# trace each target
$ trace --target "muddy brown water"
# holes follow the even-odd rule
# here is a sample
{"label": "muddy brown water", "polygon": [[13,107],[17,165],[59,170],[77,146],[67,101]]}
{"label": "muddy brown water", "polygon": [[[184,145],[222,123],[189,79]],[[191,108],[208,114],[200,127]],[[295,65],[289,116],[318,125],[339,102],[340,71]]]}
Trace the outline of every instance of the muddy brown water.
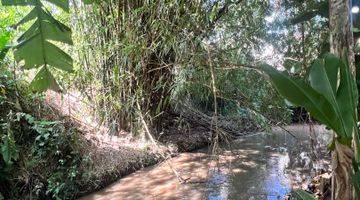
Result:
{"label": "muddy brown water", "polygon": [[[328,153],[325,145],[330,141],[331,135],[323,126],[313,126],[311,131],[308,126],[291,126],[286,128],[295,135],[296,139],[281,129],[275,128],[271,131],[254,134],[233,141],[229,144],[223,144],[218,157],[210,156],[208,149],[203,149],[196,152],[182,154],[158,165],[140,170],[123,178],[102,190],[81,198],[81,200],[107,200],[113,199],[126,200],[159,199],[207,199],[212,200],[235,199],[268,200],[285,198],[292,188],[303,187],[307,184],[311,177],[328,168]],[[181,184],[179,179],[186,180]]]}

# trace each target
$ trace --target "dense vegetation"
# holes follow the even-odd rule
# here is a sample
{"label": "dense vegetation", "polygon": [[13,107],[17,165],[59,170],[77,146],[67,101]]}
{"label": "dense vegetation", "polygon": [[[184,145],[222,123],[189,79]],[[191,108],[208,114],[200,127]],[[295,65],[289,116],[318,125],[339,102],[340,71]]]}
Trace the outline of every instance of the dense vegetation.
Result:
{"label": "dense vegetation", "polygon": [[[145,137],[152,141],[163,137],[169,132],[180,134],[189,128],[196,132],[199,125],[206,128],[204,139],[209,137],[215,149],[218,142],[237,132],[254,131],[267,128],[272,125],[285,125],[291,122],[292,110],[302,105],[318,122],[325,124],[337,134],[330,149],[338,153],[335,161],[350,151],[345,171],[337,173],[353,177],[358,177],[358,150],[357,130],[357,93],[353,67],[355,60],[349,59],[353,53],[352,46],[344,46],[341,53],[335,50],[337,33],[329,31],[329,26],[340,28],[342,24],[332,22],[328,12],[329,2],[313,0],[305,1],[297,0],[275,1],[251,0],[241,1],[229,0],[209,1],[165,0],[109,0],[105,1],[75,0],[2,0],[0,10],[0,199],[19,199],[23,198],[48,199],[73,199],[88,191],[83,187],[96,176],[90,167],[96,165],[89,152],[83,149],[95,147],[84,136],[84,130],[74,115],[65,115],[47,100],[51,90],[66,95],[78,95],[82,97],[81,102],[89,106],[89,112],[82,107],[84,113],[92,115],[95,122],[107,128],[106,134],[113,136],[125,131],[137,138]],[[285,71],[281,73],[274,68],[262,63],[267,63]],[[101,186],[96,181],[92,182],[96,190]],[[340,184],[345,180],[340,178],[335,181]],[[325,54],[331,50],[335,55]],[[267,81],[269,75],[273,85]]]}

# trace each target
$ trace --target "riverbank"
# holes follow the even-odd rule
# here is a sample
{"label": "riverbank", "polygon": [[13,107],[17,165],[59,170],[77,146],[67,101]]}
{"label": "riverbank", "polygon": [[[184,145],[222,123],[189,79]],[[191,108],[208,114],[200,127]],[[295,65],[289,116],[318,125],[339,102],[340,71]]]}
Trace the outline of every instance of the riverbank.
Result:
{"label": "riverbank", "polygon": [[[169,158],[175,155],[184,155],[180,153],[191,152],[206,147],[210,144],[210,137],[209,130],[202,126],[196,125],[188,127],[187,132],[175,127],[171,127],[163,132],[157,139],[159,144],[156,146],[143,140],[134,140],[128,133],[121,135],[127,137],[127,141],[123,140],[117,145],[112,144],[111,147],[118,146],[118,149],[109,149],[98,152],[91,153],[94,157],[93,167],[88,169],[98,172],[92,174],[91,181],[87,181],[83,186],[81,196],[110,187],[115,181],[122,180],[122,178],[144,168],[151,166],[156,166],[156,164],[164,165],[163,161],[165,157]],[[284,145],[289,145],[285,142],[295,139],[300,144],[309,146],[309,151],[303,152],[295,148],[289,151],[292,166],[289,172],[294,179],[291,187],[307,189],[312,177],[320,174],[324,171],[328,171],[329,164],[325,159],[320,162],[309,163],[308,161],[320,156],[314,154],[321,153],[323,157],[326,154],[323,145],[326,141],[320,133],[328,131],[322,126],[297,125],[286,127],[286,131],[279,127],[272,128],[272,132],[283,134]],[[265,145],[266,151],[284,151],[284,148],[277,144]],[[311,141],[305,143],[297,138],[293,138],[293,134],[305,132],[309,133],[306,140]],[[241,138],[250,138],[255,136],[248,131],[247,134],[242,134]],[[307,173],[311,171],[312,174],[307,177],[301,177],[301,173]],[[132,148],[123,148],[124,144],[131,144]],[[87,149],[97,149],[95,147]],[[99,147],[104,145],[95,145]],[[198,180],[193,182],[200,182]]]}
{"label": "riverbank", "polygon": [[178,128],[172,127],[166,130],[157,139],[157,146],[141,138],[134,139],[130,133],[123,133],[117,136],[110,136],[102,135],[99,139],[99,135],[95,136],[87,133],[87,139],[89,147],[84,148],[85,152],[82,153],[85,155],[89,155],[90,165],[86,166],[87,170],[87,178],[82,181],[79,194],[78,196],[83,196],[92,192],[100,190],[125,176],[144,168],[155,165],[166,159],[184,152],[189,152],[206,147],[210,144],[210,130],[204,127],[194,125],[185,131]]}
{"label": "riverbank", "polygon": [[[68,171],[74,190],[70,192],[78,197],[100,190],[117,180],[136,171],[146,167],[151,166],[182,152],[190,152],[205,147],[210,144],[210,129],[211,117],[188,111],[189,115],[173,113],[163,121],[163,130],[153,132],[153,136],[157,144],[155,145],[145,138],[146,134],[140,130],[137,134],[132,133],[121,130],[114,130],[110,124],[103,123],[103,119],[99,119],[94,115],[92,106],[84,101],[84,98],[79,92],[73,91],[62,95],[49,91],[46,94],[44,105],[46,110],[51,110],[52,120],[58,120],[59,116],[65,117],[69,123],[65,125],[64,130],[72,128],[77,130],[75,136],[75,147],[81,159],[76,167],[76,177],[72,177],[72,172]],[[227,119],[219,119],[219,128],[228,131],[239,133],[246,133],[250,130],[256,130],[259,128],[254,122],[244,118],[239,120],[226,118]],[[43,187],[44,194],[48,188]],[[40,170],[46,171],[45,166]],[[43,185],[48,185],[45,181]],[[65,187],[69,187],[68,183]]]}
{"label": "riverbank", "polygon": [[[325,169],[318,166],[328,164],[326,159],[321,160],[315,159],[308,164],[312,151],[311,146],[312,142],[309,136],[309,128],[305,126],[287,127],[297,138],[297,140],[281,129],[274,129],[274,133],[260,133],[240,138],[228,144],[223,144],[216,162],[212,160],[206,148],[192,153],[181,153],[177,156],[154,166],[137,171],[121,179],[98,192],[85,196],[81,200],[136,199],[200,199],[213,197],[219,199],[248,199],[285,198],[293,188],[301,188],[311,181],[311,177]],[[326,135],[320,134],[324,131],[323,127],[316,127],[314,134],[319,142],[318,153],[326,153],[326,146],[323,142],[327,140]],[[173,170],[177,171],[176,175]]]}

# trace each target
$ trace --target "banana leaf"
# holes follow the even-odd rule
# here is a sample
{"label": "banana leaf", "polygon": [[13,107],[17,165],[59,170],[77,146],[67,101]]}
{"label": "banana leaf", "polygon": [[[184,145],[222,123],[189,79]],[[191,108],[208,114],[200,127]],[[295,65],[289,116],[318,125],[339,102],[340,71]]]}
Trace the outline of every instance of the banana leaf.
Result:
{"label": "banana leaf", "polygon": [[347,64],[332,54],[328,54],[323,57],[325,58],[315,60],[310,68],[309,77],[298,78],[292,77],[285,72],[280,72],[273,67],[265,64],[260,66],[260,69],[269,75],[271,81],[280,94],[294,105],[301,106],[307,109],[313,117],[333,130],[337,134],[339,142],[348,145],[350,144],[352,138],[352,134],[356,125],[356,109],[358,96],[354,78],[350,72]]}

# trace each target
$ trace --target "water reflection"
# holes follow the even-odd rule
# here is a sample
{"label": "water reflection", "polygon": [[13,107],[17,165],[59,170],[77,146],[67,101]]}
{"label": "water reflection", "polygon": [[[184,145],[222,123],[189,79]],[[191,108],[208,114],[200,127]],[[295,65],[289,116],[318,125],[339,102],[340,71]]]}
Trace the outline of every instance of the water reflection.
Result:
{"label": "water reflection", "polygon": [[[311,176],[325,169],[328,165],[327,161],[319,158],[327,157],[326,145],[330,140],[330,133],[322,127],[318,126],[311,132],[312,138],[308,127],[301,126],[297,127],[289,127],[298,139],[296,139],[276,128],[272,134],[264,133],[259,134],[233,142],[230,147],[226,147],[227,151],[230,149],[234,156],[239,158],[228,166],[232,173],[218,173],[215,169],[212,174],[212,178],[221,176],[224,183],[219,185],[213,184],[208,184],[206,189],[209,199],[284,199],[289,192],[293,188],[301,187],[309,182]],[[316,152],[313,152],[312,144],[316,147]],[[255,163],[252,167],[247,163]],[[208,180],[211,183],[213,178]]]}
{"label": "water reflection", "polygon": [[167,163],[163,163],[155,167],[144,169],[126,177],[101,191],[85,197],[84,200],[98,199],[178,199],[208,199],[212,200],[235,199],[249,199],[253,200],[274,199],[284,199],[292,187],[301,187],[302,183],[306,182],[310,175],[314,175],[320,170],[327,166],[326,160],[320,159],[326,156],[326,144],[330,139],[330,134],[321,134],[327,131],[322,127],[316,127],[315,132],[310,135],[308,127],[298,126],[289,128],[296,135],[297,140],[282,131],[275,128],[274,133],[261,133],[237,140],[229,144],[224,145],[222,150],[216,161],[211,160],[207,154],[208,150],[204,149],[195,153],[184,153],[170,160],[172,166],[187,183],[181,185]]}
{"label": "water reflection", "polygon": [[[291,188],[291,183],[290,178],[285,171],[290,161],[288,153],[282,149],[278,149],[281,151],[272,152],[268,152],[261,143],[253,143],[246,140],[241,142],[234,148],[238,149],[233,151],[235,156],[242,157],[231,163],[225,163],[229,166],[222,166],[219,168],[226,168],[231,169],[229,173],[224,170],[213,170],[211,173],[211,177],[206,186],[209,199],[267,199],[281,199],[287,195]],[[258,148],[257,151],[246,150],[246,149]],[[255,141],[260,139],[258,137]]]}

